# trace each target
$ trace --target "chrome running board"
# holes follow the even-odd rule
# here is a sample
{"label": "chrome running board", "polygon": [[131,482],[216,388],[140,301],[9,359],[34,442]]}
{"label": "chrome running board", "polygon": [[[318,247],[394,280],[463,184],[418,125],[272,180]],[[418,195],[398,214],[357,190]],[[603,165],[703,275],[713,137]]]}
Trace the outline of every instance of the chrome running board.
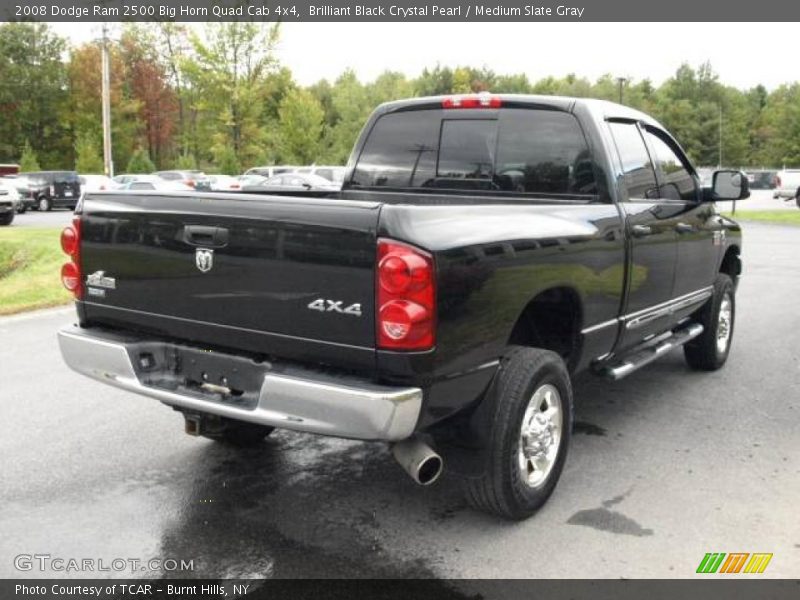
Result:
{"label": "chrome running board", "polygon": [[619,380],[666,354],[673,349],[683,345],[701,334],[704,329],[700,323],[692,323],[678,329],[664,337],[658,338],[657,342],[650,341],[650,345],[637,348],[608,365],[601,367],[600,372],[603,376],[613,380]]}

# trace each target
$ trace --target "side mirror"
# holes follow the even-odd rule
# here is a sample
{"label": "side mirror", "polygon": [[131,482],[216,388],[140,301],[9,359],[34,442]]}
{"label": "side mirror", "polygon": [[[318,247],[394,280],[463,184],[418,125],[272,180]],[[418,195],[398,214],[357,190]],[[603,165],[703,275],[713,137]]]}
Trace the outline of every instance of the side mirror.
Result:
{"label": "side mirror", "polygon": [[727,170],[720,170],[713,173],[711,188],[705,188],[705,195],[707,201],[734,201],[749,198],[750,194],[749,187],[749,182],[746,176],[741,171]]}

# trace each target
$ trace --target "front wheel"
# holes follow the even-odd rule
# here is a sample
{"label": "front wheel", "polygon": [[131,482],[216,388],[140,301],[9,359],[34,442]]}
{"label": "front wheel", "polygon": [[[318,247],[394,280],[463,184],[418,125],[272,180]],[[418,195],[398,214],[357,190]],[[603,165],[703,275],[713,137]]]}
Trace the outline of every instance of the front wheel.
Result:
{"label": "front wheel", "polygon": [[515,520],[525,519],[535,513],[546,501],[553,491],[565,464],[573,420],[573,401],[571,384],[565,363],[559,355],[550,351],[524,347],[510,347],[502,363],[491,427],[491,433],[484,471],[480,476],[464,479],[467,501],[477,509]]}
{"label": "front wheel", "polygon": [[11,225],[14,219],[14,211],[10,211],[0,216],[0,226],[6,226]]}
{"label": "front wheel", "polygon": [[27,211],[27,207],[24,202],[20,202],[17,206],[16,210],[17,214],[23,214]]}
{"label": "front wheel", "polygon": [[705,328],[702,334],[684,346],[685,359],[690,367],[697,370],[714,371],[722,367],[725,363],[729,354],[734,330],[735,312],[735,292],[732,279],[727,275],[720,272],[715,280],[712,297],[696,316],[699,323]]}
{"label": "front wheel", "polygon": [[800,209],[800,189],[798,189],[795,199],[796,204]]}

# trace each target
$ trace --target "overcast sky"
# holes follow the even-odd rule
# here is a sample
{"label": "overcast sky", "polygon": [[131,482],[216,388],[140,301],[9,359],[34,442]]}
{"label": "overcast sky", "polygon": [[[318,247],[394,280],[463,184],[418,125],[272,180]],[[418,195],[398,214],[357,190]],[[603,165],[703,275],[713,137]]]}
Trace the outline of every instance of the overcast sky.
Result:
{"label": "overcast sky", "polygon": [[[411,77],[438,63],[448,66],[486,66],[500,74],[526,73],[532,81],[550,75],[559,77],[571,73],[594,79],[606,73],[640,80],[649,77],[656,85],[672,75],[683,61],[698,66],[708,59],[724,84],[745,88],[761,83],[771,90],[783,83],[800,79],[796,61],[798,37],[795,23],[652,23],[607,24],[602,23],[290,23],[283,25],[278,57],[282,64],[290,68],[298,82],[305,85],[323,78],[334,79],[346,68],[353,68],[362,80],[370,80],[386,69],[400,71]],[[97,37],[100,25],[87,23],[53,24],[57,31],[78,43]]]}

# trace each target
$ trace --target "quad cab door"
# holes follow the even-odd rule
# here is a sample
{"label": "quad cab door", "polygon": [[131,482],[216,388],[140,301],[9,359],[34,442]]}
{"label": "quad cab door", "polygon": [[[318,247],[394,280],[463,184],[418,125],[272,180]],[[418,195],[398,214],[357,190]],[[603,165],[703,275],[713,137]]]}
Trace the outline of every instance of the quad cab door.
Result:
{"label": "quad cab door", "polygon": [[676,208],[677,214],[675,229],[677,236],[677,260],[672,294],[676,302],[675,316],[679,318],[693,312],[708,296],[717,272],[721,250],[724,245],[724,229],[713,203],[702,201],[701,191],[687,158],[675,141],[665,131],[646,125],[644,132],[656,170],[661,198]]}
{"label": "quad cab door", "polygon": [[672,300],[678,258],[677,237],[677,226],[685,209],[684,205],[661,197],[655,168],[644,138],[645,133],[639,123],[634,121],[610,120],[608,126],[618,155],[620,203],[625,214],[629,258],[625,294],[621,311],[623,317],[620,338],[616,349],[618,353],[669,328],[669,314],[663,310]]}

